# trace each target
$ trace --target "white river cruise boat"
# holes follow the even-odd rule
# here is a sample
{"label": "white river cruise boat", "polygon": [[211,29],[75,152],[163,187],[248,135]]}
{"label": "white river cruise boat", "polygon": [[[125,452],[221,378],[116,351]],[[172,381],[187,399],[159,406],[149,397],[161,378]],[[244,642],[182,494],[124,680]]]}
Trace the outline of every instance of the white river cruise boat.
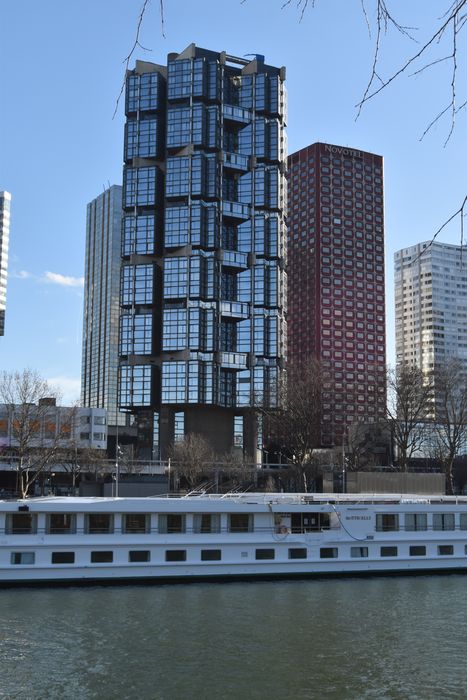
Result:
{"label": "white river cruise boat", "polygon": [[48,497],[14,501],[0,501],[0,584],[115,582],[142,580],[169,580],[324,575],[343,575],[450,571],[467,569],[467,497],[388,495],[286,494],[242,493],[221,495],[191,495],[183,497],[101,498]]}

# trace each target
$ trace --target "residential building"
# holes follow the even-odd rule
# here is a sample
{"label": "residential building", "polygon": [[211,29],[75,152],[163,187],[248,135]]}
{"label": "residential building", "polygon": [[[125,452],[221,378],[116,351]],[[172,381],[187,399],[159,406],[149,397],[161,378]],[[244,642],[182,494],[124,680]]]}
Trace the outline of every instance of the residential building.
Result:
{"label": "residential building", "polygon": [[10,217],[11,194],[6,191],[0,191],[0,336],[4,336],[5,322],[6,300],[7,276],[8,255],[9,239]]}
{"label": "residential building", "polygon": [[166,66],[138,61],[127,77],[124,164],[119,395],[120,407],[136,415],[140,457],[165,457],[171,444],[191,432],[203,435],[219,455],[236,448],[255,460],[262,441],[254,409],[261,404],[274,405],[286,349],[285,310],[285,246],[286,166],[284,69],[267,65],[260,54],[249,60],[191,46],[179,54],[169,54]]}
{"label": "residential building", "polygon": [[288,361],[295,364],[306,363],[310,357],[318,359],[322,367],[323,397],[321,412],[321,447],[331,447],[348,443],[348,427],[356,422],[374,423],[385,414],[385,371],[386,367],[385,330],[383,160],[381,156],[355,149],[322,143],[315,143],[290,155],[288,161],[289,180],[288,253]]}
{"label": "residential building", "polygon": [[127,417],[117,410],[119,298],[121,251],[122,186],[113,185],[87,205],[83,334],[81,404],[87,407],[106,408],[110,426],[126,425]]}
{"label": "residential building", "polygon": [[460,360],[467,371],[467,269],[465,263],[465,250],[463,246],[427,241],[400,250],[394,255],[395,274],[396,362],[414,364],[420,367],[427,376],[437,367],[454,358]]}

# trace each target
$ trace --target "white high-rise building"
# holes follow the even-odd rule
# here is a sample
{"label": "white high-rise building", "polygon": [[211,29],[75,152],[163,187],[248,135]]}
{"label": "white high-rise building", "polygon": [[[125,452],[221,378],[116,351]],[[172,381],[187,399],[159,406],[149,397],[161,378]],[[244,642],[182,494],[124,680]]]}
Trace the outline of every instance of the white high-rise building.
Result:
{"label": "white high-rise building", "polygon": [[467,251],[463,246],[434,242],[424,242],[401,250],[395,254],[395,308],[396,330],[396,361],[417,365],[427,374],[437,366],[443,364],[453,358],[461,360],[467,369]]}
{"label": "white high-rise building", "polygon": [[0,336],[4,335],[6,300],[7,274],[9,238],[11,193],[4,191],[0,191]]}

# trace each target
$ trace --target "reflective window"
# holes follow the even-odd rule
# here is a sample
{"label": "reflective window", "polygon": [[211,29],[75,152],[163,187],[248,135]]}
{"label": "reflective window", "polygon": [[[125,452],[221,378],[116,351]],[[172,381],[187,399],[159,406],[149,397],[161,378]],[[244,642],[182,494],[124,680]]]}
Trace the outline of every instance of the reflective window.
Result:
{"label": "reflective window", "polygon": [[134,168],[126,167],[124,170],[124,183],[123,206],[127,208],[138,206],[154,206],[156,203],[156,189],[157,167],[148,167]]}
{"label": "reflective window", "polygon": [[131,215],[125,215],[122,224],[122,255],[127,256],[133,254],[154,254],[155,250],[155,219],[154,215],[135,216]]}
{"label": "reflective window", "polygon": [[175,412],[174,417],[174,442],[179,442],[184,440],[185,434],[185,415],[183,411]]}
{"label": "reflective window", "polygon": [[122,306],[132,306],[136,304],[140,305],[153,303],[154,277],[154,267],[151,263],[147,265],[126,265],[122,267],[121,278],[121,287],[120,300]]}
{"label": "reflective window", "polygon": [[125,149],[124,158],[127,160],[138,157],[143,158],[155,158],[157,155],[157,120],[154,118],[147,118],[142,120],[128,119],[125,128]]}
{"label": "reflective window", "polygon": [[175,257],[173,258],[166,258],[164,262],[164,298],[177,298],[186,297],[188,293],[188,259],[185,257]]}
{"label": "reflective window", "polygon": [[176,350],[182,350],[186,348],[188,343],[187,332],[187,309],[164,309],[163,316],[163,351]]}
{"label": "reflective window", "polygon": [[120,355],[139,354],[151,354],[152,350],[152,325],[153,319],[151,314],[123,314],[120,318]]}
{"label": "reflective window", "polygon": [[433,530],[455,530],[455,518],[454,513],[434,513],[433,516]]}
{"label": "reflective window", "polygon": [[152,367],[149,365],[121,365],[120,370],[119,395],[119,404],[124,407],[150,406],[152,395]]}
{"label": "reflective window", "polygon": [[35,552],[28,551],[26,552],[12,552],[10,557],[10,561],[12,565],[31,565],[35,563]]}
{"label": "reflective window", "polygon": [[409,531],[422,531],[427,530],[427,515],[423,513],[418,513],[414,514],[408,513],[404,515],[405,521],[405,529]]}
{"label": "reflective window", "polygon": [[154,110],[158,108],[159,89],[161,81],[161,76],[155,72],[139,75],[131,75],[127,78],[126,85],[126,112],[132,112]]}
{"label": "reflective window", "polygon": [[187,367],[186,362],[172,362],[163,362],[162,373],[162,403],[186,403],[186,398]]}

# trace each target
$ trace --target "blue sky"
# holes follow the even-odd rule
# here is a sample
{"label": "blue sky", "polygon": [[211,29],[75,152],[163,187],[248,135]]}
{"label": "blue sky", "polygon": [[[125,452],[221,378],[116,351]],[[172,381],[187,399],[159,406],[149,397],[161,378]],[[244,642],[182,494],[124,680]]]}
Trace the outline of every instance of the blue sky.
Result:
{"label": "blue sky", "polygon": [[[65,401],[78,398],[80,385],[84,254],[86,204],[110,184],[122,182],[123,104],[112,119],[123,78],[124,60],[133,43],[142,0],[2,0],[0,34],[1,81],[0,130],[0,188],[12,192],[9,275],[5,337],[0,340],[0,369],[10,370],[31,367],[62,388]],[[357,122],[355,105],[362,95],[371,70],[373,46],[359,0],[323,0],[307,10],[301,23],[295,0],[282,10],[283,0],[165,0],[165,39],[161,32],[159,0],[152,0],[145,16],[140,42],[152,52],[136,51],[134,58],[165,63],[167,53],[181,51],[190,43],[240,56],[250,53],[265,53],[267,63],[287,66],[289,153],[318,140],[379,153],[385,157],[386,252],[388,360],[394,359],[393,252],[403,247],[427,239],[460,205],[466,192],[467,115],[460,112],[455,131],[447,146],[443,146],[450,128],[449,119],[441,120],[423,141],[418,140],[429,122],[450,101],[450,69],[445,61],[416,77],[402,77],[367,105]],[[390,5],[396,18],[403,24],[421,28],[413,32],[421,44],[449,2],[391,0]],[[385,76],[420,45],[390,31],[383,44],[381,72]],[[465,101],[465,53],[459,45],[459,100]],[[441,234],[444,242],[459,243],[459,226],[452,226]],[[449,46],[441,43],[429,60],[447,55]],[[373,0],[365,2],[372,20]]]}

